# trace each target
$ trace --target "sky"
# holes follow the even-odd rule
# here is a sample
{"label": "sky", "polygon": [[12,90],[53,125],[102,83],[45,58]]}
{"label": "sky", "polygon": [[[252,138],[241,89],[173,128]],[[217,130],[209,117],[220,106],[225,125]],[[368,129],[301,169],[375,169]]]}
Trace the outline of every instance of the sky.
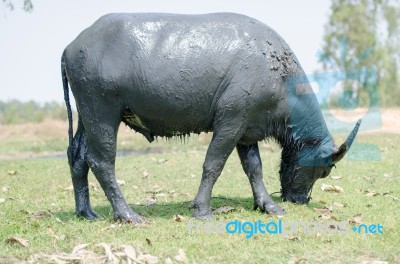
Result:
{"label": "sky", "polygon": [[273,28],[283,37],[292,49],[307,74],[311,74],[321,68],[316,54],[321,48],[324,30],[329,14],[330,1],[312,0],[305,1],[287,0],[274,1],[268,0],[125,0],[89,0],[85,1],[73,0],[59,0],[55,1],[33,0],[34,9],[32,13],[22,11],[22,0],[13,0],[16,7],[14,11],[6,10],[0,1],[0,101],[6,101],[16,99],[23,101],[33,100],[42,103],[50,101],[63,102],[63,92],[60,69],[60,58],[65,47],[84,29],[90,25],[101,16],[107,13],[118,12],[143,13],[150,12],[198,14],[217,12],[234,12],[250,16],[259,20]]}

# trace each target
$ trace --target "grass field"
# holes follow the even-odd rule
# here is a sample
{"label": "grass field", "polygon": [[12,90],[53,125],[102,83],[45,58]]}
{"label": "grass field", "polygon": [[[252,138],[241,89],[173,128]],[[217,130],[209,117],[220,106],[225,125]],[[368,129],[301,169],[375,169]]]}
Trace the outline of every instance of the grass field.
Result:
{"label": "grass field", "polygon": [[[103,217],[100,221],[90,222],[76,218],[74,214],[74,201],[68,165],[64,153],[67,142],[65,124],[47,121],[39,125],[3,126],[0,138],[0,263],[18,263],[24,260],[41,263],[58,261],[77,262],[84,255],[87,263],[112,262],[128,256],[121,253],[123,248],[136,249],[137,261],[152,263],[157,258],[159,263],[183,262],[196,263],[379,263],[383,261],[390,263],[400,263],[400,205],[399,201],[400,195],[400,138],[398,134],[360,134],[358,142],[378,145],[381,155],[381,161],[342,161],[331,173],[332,177],[320,180],[315,184],[309,205],[300,206],[281,202],[277,193],[273,197],[288,213],[281,219],[252,210],[253,201],[250,187],[235,152],[229,159],[222,174],[214,188],[212,206],[224,212],[215,213],[218,221],[261,221],[304,222],[317,221],[328,227],[346,221],[350,227],[361,224],[379,224],[383,226],[383,234],[358,234],[350,230],[347,234],[325,234],[321,232],[306,235],[303,229],[288,235],[256,234],[248,240],[245,234],[212,234],[189,232],[188,226],[193,223],[188,205],[196,193],[201,175],[201,170],[210,135],[191,136],[184,145],[178,140],[153,142],[150,146],[140,134],[130,133],[122,126],[118,144],[122,154],[132,154],[117,158],[117,177],[127,201],[134,209],[150,221],[141,226],[123,225],[113,222],[111,207],[93,175],[89,175],[92,206]],[[280,190],[278,171],[280,149],[272,142],[262,142],[260,146],[263,163],[264,180],[270,193]],[[340,186],[344,192],[328,192],[320,189],[323,184]],[[346,135],[335,135],[336,141],[343,141]],[[83,250],[75,249],[75,255],[70,253],[79,244]]]}

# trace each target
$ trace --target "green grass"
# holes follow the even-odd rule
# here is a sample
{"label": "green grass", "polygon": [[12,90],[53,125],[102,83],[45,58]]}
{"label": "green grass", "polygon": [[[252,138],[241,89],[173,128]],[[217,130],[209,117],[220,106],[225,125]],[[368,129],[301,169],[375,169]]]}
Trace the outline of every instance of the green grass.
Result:
{"label": "green grass", "polygon": [[[192,212],[187,208],[196,193],[200,181],[202,164],[207,146],[209,136],[191,137],[188,143],[183,145],[175,140],[168,142],[161,140],[150,145],[140,136],[134,135],[125,143],[120,143],[120,148],[131,149],[136,144],[143,151],[150,147],[150,154],[121,157],[117,158],[117,178],[126,182],[121,187],[126,199],[132,208],[149,219],[146,225],[138,227],[130,225],[113,225],[111,207],[94,177],[90,174],[92,206],[104,217],[100,221],[90,222],[76,218],[74,214],[74,201],[68,166],[65,159],[37,159],[0,161],[0,187],[4,187],[0,195],[5,201],[0,204],[0,256],[28,259],[32,254],[45,253],[70,252],[76,244],[89,243],[91,248],[102,242],[114,245],[128,244],[138,249],[159,257],[162,263],[165,258],[175,256],[181,247],[191,263],[286,263],[292,260],[298,263],[357,263],[367,260],[383,260],[392,263],[400,263],[400,236],[399,231],[400,207],[395,198],[400,198],[400,165],[398,161],[400,154],[400,139],[398,135],[360,135],[359,141],[378,145],[381,151],[381,161],[342,161],[330,174],[343,176],[338,180],[328,178],[317,181],[312,194],[313,199],[307,207],[280,202],[278,195],[273,197],[288,212],[281,220],[285,222],[304,221],[338,222],[351,220],[356,214],[362,214],[362,222],[367,224],[378,223],[384,226],[383,235],[354,234],[306,234],[299,232],[285,238],[280,235],[255,235],[249,240],[244,235],[188,233],[188,224]],[[236,207],[235,211],[217,215],[217,220],[227,222],[237,219],[243,221],[278,221],[278,219],[252,210],[252,194],[247,179],[242,170],[237,156],[234,152],[229,159],[221,176],[214,187],[212,205],[215,209],[225,205]],[[280,151],[276,145],[260,143],[263,162],[264,180],[270,193],[280,190],[278,168]],[[344,189],[344,193],[334,194],[320,190],[321,183],[339,185]],[[313,208],[333,207],[332,214],[335,220],[319,220],[320,213]],[[29,247],[5,243],[6,238],[20,237],[29,241]],[[147,197],[155,197],[156,203],[150,206],[142,205]],[[375,191],[379,195],[369,196],[356,189]],[[186,217],[183,222],[174,221],[175,213]],[[48,215],[41,217],[33,217],[39,211],[50,211]],[[346,205],[340,209],[333,203]],[[343,140],[342,135],[336,138]]]}

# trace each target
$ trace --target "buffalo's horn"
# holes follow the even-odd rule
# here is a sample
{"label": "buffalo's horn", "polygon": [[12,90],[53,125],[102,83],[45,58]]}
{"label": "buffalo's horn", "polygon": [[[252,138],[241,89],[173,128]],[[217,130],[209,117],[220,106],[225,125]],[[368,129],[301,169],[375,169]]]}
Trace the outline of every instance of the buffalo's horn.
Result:
{"label": "buffalo's horn", "polygon": [[334,151],[332,159],[333,164],[335,164],[341,160],[345,155],[346,153],[350,148],[355,138],[361,123],[361,118],[357,123],[352,131],[346,140],[339,148],[339,149],[334,150]]}

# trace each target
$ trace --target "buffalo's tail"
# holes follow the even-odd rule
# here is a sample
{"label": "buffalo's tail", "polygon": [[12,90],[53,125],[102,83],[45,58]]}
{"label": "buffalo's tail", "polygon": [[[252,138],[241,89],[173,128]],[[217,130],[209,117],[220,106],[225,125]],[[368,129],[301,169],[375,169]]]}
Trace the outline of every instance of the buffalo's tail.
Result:
{"label": "buffalo's tail", "polygon": [[69,98],[69,92],[68,81],[66,72],[65,53],[65,49],[64,51],[61,60],[61,70],[63,85],[64,94],[64,98],[67,110],[68,122],[68,128],[69,144],[68,148],[67,153],[69,160],[71,166],[72,164],[72,153],[69,153],[72,151],[73,133],[73,122],[71,106]]}

